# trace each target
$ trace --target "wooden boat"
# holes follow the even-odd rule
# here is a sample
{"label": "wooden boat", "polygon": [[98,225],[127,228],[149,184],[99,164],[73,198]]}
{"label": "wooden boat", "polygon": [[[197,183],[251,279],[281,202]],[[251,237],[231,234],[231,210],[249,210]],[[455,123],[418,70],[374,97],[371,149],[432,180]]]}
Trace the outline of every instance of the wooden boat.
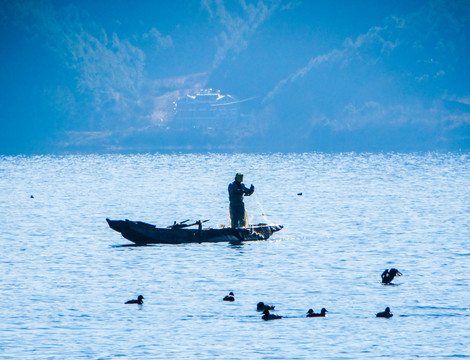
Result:
{"label": "wooden boat", "polygon": [[[187,225],[188,220],[165,227],[159,227],[145,222],[125,220],[114,220],[106,219],[111,229],[121,233],[123,237],[138,245],[155,244],[173,244],[192,243],[215,242],[231,242],[236,243],[244,241],[251,241],[266,240],[275,232],[280,231],[283,227],[282,225],[268,224],[264,224],[250,225],[246,227],[236,228],[225,227],[217,228],[202,228],[202,224],[209,220],[199,221]],[[198,228],[190,228],[196,226]]]}

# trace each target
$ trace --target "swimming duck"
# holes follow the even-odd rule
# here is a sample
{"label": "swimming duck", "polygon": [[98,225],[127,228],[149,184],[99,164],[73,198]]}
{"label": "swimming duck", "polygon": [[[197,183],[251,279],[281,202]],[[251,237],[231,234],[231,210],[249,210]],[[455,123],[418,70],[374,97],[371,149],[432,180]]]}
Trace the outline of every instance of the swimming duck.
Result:
{"label": "swimming duck", "polygon": [[268,305],[263,303],[264,302],[259,302],[257,305],[257,311],[272,310],[274,310],[275,306]]}
{"label": "swimming duck", "polygon": [[391,284],[391,282],[395,276],[402,276],[402,273],[397,270],[398,269],[392,268],[390,270],[386,269],[381,275],[383,285],[384,284]]}
{"label": "swimming duck", "polygon": [[384,312],[380,312],[376,314],[376,317],[385,318],[390,318],[394,315],[390,312],[390,308],[388,307],[387,306]]}
{"label": "swimming duck", "polygon": [[269,310],[265,309],[263,313],[262,319],[266,321],[271,320],[277,319],[281,319],[282,317],[282,316],[271,314],[270,314]]}
{"label": "swimming duck", "polygon": [[235,300],[234,295],[234,293],[232,292],[230,292],[229,295],[225,296],[223,299],[223,301],[228,301],[233,302]]}
{"label": "swimming duck", "polygon": [[320,313],[316,313],[311,309],[308,310],[306,317],[326,317],[326,312],[329,312],[324,308],[322,308]]}
{"label": "swimming duck", "polygon": [[143,303],[143,299],[145,298],[141,295],[139,295],[137,299],[126,301],[125,304],[137,304],[142,305]]}

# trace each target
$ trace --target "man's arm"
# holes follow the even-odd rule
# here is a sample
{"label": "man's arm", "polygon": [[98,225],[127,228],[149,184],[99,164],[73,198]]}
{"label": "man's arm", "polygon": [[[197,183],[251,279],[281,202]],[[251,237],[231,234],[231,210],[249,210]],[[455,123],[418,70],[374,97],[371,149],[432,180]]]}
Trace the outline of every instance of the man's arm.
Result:
{"label": "man's arm", "polygon": [[247,196],[249,196],[254,193],[254,188],[253,183],[250,188],[248,188],[243,184],[242,183],[242,187],[243,193]]}

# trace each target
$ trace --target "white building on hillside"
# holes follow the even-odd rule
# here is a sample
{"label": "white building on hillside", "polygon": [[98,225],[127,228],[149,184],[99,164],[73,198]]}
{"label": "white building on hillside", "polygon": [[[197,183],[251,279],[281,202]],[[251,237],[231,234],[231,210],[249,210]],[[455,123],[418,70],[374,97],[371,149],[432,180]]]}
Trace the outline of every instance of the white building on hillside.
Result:
{"label": "white building on hillside", "polygon": [[238,101],[230,95],[224,95],[220,94],[220,90],[214,92],[212,89],[202,89],[194,95],[187,95],[179,99],[174,103],[175,117],[175,127],[188,129],[192,128],[213,129],[218,129],[233,126],[238,119],[239,115],[239,108]]}

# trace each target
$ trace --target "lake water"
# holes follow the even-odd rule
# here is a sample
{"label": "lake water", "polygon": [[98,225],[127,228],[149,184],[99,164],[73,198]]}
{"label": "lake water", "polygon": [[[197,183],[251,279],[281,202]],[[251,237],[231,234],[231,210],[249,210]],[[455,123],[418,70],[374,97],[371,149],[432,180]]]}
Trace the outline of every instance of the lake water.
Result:
{"label": "lake water", "polygon": [[[470,358],[470,154],[325,154],[309,153],[305,154],[181,154],[0,157],[1,280],[0,303],[0,359],[182,359],[355,359]],[[186,219],[209,219],[208,226],[228,224],[228,186],[237,171],[245,173],[245,185],[255,184],[255,194],[245,200],[251,222],[281,223],[286,227],[267,241],[233,245],[226,243],[126,247],[130,243],[108,227],[105,218],[138,220],[165,226]],[[255,308],[259,300],[274,305],[283,319],[265,322]],[[404,273],[390,286],[381,285],[380,274],[392,266]],[[309,307],[318,312],[324,306],[328,311],[327,318],[304,318]],[[379,319],[374,316],[388,305],[394,315],[391,319]],[[123,304],[141,293],[145,298],[143,306]],[[237,301],[228,304],[221,299],[232,290]]]}

